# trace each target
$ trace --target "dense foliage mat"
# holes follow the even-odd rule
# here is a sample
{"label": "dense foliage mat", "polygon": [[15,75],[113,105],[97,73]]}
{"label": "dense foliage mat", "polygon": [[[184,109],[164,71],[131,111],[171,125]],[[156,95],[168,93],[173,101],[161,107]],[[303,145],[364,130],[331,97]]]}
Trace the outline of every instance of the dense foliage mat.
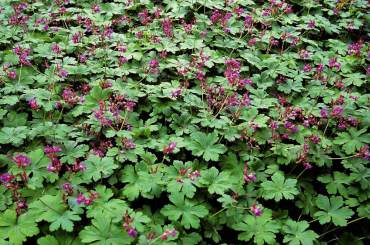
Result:
{"label": "dense foliage mat", "polygon": [[115,245],[130,244],[337,244],[363,244],[369,237],[367,228],[370,211],[369,170],[369,93],[370,55],[368,43],[369,1],[361,0],[254,0],[92,0],[0,0],[0,172],[0,244],[74,245],[79,244]]}

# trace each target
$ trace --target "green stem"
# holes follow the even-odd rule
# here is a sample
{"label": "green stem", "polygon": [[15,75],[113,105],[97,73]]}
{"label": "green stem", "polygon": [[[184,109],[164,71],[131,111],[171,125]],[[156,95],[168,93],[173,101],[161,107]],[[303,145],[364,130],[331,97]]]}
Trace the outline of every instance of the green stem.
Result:
{"label": "green stem", "polygon": [[307,169],[303,169],[296,178],[299,179],[299,178],[306,170]]}
{"label": "green stem", "polygon": [[[323,236],[327,235],[327,234],[337,230],[341,228],[344,228],[342,227],[338,227],[334,228],[320,235],[319,238],[323,237]],[[353,220],[347,223],[347,226],[352,223],[359,221],[365,218],[366,217],[360,217],[358,218]]]}
{"label": "green stem", "polygon": [[314,222],[318,220],[319,219],[315,219],[313,220],[312,220],[308,222],[309,224]]}
{"label": "green stem", "polygon": [[352,158],[356,156],[357,155],[351,155],[353,156],[342,157],[336,158],[332,158],[328,157],[327,159],[334,160],[340,160]]}
{"label": "green stem", "polygon": [[213,217],[217,215],[227,209],[225,208],[224,208],[220,210],[210,216],[211,217]]}
{"label": "green stem", "polygon": [[159,236],[157,237],[151,241],[150,240],[149,244],[150,245],[157,241],[157,240],[161,238],[161,236]]}

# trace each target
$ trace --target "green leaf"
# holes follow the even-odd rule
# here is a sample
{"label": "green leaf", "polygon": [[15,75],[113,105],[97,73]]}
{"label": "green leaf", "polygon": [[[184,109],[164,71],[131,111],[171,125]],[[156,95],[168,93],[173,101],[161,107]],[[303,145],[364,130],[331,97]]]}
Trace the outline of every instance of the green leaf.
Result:
{"label": "green leaf", "polygon": [[175,205],[169,205],[171,204],[166,205],[161,209],[161,213],[172,221],[178,221],[181,217],[181,223],[185,229],[195,228],[199,228],[200,224],[200,218],[204,217],[209,213],[206,207],[184,198],[184,195],[179,194],[177,195],[170,195],[170,201]]}
{"label": "green leaf", "polygon": [[285,179],[283,174],[279,172],[277,172],[271,177],[272,181],[266,181],[261,184],[263,191],[263,195],[262,193],[263,198],[268,199],[274,199],[275,201],[279,201],[283,198],[288,199],[293,199],[295,195],[299,193],[296,187],[297,181],[298,180],[292,179]]}
{"label": "green leaf", "polygon": [[1,129],[0,134],[0,144],[10,144],[10,143],[15,146],[18,146],[22,144],[25,138],[26,140],[27,136],[27,127],[23,126],[19,126],[21,127],[5,127]]}
{"label": "green leaf", "polygon": [[73,141],[67,141],[63,144],[64,146],[63,153],[66,155],[61,158],[61,162],[65,163],[66,162],[70,164],[74,163],[74,161],[78,158],[83,157],[89,149],[90,148],[86,145],[82,144],[77,144],[77,142]]}
{"label": "green leaf", "polygon": [[[167,191],[171,193],[171,195],[180,193],[184,195],[189,198],[193,198],[197,189],[196,189],[195,185],[197,181],[198,180],[192,180],[186,175],[191,172],[192,167],[192,163],[188,162],[184,163],[180,161],[174,161],[173,165],[167,168],[166,169],[166,177],[169,179],[165,181],[169,184],[167,184]],[[186,171],[187,174],[182,175],[178,173],[182,172],[180,171]]]}
{"label": "green leaf", "polygon": [[136,199],[140,194],[145,197],[151,199],[155,196],[159,196],[162,191],[163,187],[162,173],[158,172],[154,174],[150,174],[146,164],[140,163],[134,167],[131,165],[126,165],[122,171],[122,175],[120,179],[122,182],[127,183],[123,189],[123,194],[131,201]]}
{"label": "green leaf", "polygon": [[314,214],[314,216],[318,218],[321,225],[322,224],[329,223],[330,221],[334,223],[335,225],[340,226],[346,226],[347,222],[347,218],[348,220],[354,213],[351,209],[347,207],[343,207],[343,198],[339,196],[340,197],[333,196],[329,198],[320,194],[317,198],[316,200],[316,204],[319,209],[323,210],[324,211],[319,211]]}
{"label": "green leaf", "polygon": [[122,220],[122,219],[121,215],[125,212],[124,211],[127,207],[127,205],[125,201],[118,199],[110,199],[113,197],[113,193],[111,189],[109,189],[102,185],[98,185],[95,190],[98,194],[98,198],[92,202],[92,204],[87,207],[87,217],[91,218],[95,217],[99,215],[113,219],[113,222],[118,222]]}
{"label": "green leaf", "polygon": [[346,154],[353,154],[363,146],[366,144],[370,143],[370,134],[368,133],[364,133],[367,131],[367,127],[359,131],[355,131],[357,130],[353,128],[349,128],[348,132],[343,132],[338,134],[338,135],[333,142],[335,144],[340,145],[344,145],[342,146]]}
{"label": "green leaf", "polygon": [[26,126],[27,122],[27,113],[18,113],[14,111],[12,111],[8,113],[6,118],[3,122],[5,127],[13,127]]}
{"label": "green leaf", "polygon": [[37,240],[37,244],[40,245],[59,245],[59,243],[57,239],[53,236],[49,235],[42,237]]}
{"label": "green leaf", "polygon": [[51,232],[57,230],[60,228],[64,230],[69,232],[73,231],[74,223],[72,222],[81,220],[77,212],[75,211],[68,210],[65,204],[64,205],[61,198],[59,195],[55,196],[49,195],[44,195],[36,201],[30,204],[30,208],[37,216],[37,222],[44,220],[51,223],[49,228]]}
{"label": "green leaf", "polygon": [[92,178],[95,181],[108,177],[113,174],[114,170],[118,168],[118,165],[117,165],[112,157],[105,157],[101,158],[95,155],[91,154],[86,161],[84,161],[86,165],[86,169],[83,174],[84,179],[89,181],[90,183]]}
{"label": "green leaf", "polygon": [[213,167],[206,171],[203,171],[201,177],[199,181],[203,186],[207,186],[208,188],[209,193],[213,194],[216,193],[221,195],[225,193],[225,191],[231,188],[232,186],[232,179],[230,175],[226,172],[223,172],[219,173],[218,169],[214,167]]}
{"label": "green leaf", "polygon": [[213,133],[208,134],[201,132],[196,132],[191,135],[191,141],[186,145],[187,149],[191,150],[193,155],[198,156],[203,156],[203,159],[207,161],[212,160],[212,161],[216,161],[219,159],[219,155],[224,153],[225,151],[226,153],[226,148],[224,145],[220,144],[216,144],[218,140],[217,133],[213,132]]}
{"label": "green leaf", "polygon": [[14,210],[8,209],[4,213],[0,214],[0,239],[9,239],[9,242],[13,245],[20,245],[26,241],[27,237],[31,237],[39,233],[39,229],[35,221],[34,217],[27,213],[20,215],[17,219],[17,215]]}
{"label": "green leaf", "polygon": [[253,238],[254,244],[261,245],[265,243],[270,244],[275,244],[276,233],[278,233],[279,229],[278,223],[271,218],[271,211],[266,209],[262,215],[258,217],[250,215],[245,215],[242,221],[232,226],[234,229],[240,231],[244,231],[238,235],[238,239],[242,241],[249,241]]}
{"label": "green leaf", "polygon": [[50,162],[50,159],[45,155],[43,150],[41,149],[37,149],[27,154],[28,156],[31,160],[31,164],[28,168],[29,171],[31,176],[28,181],[27,185],[30,189],[34,189],[43,187],[43,183],[44,179],[48,180],[48,181],[53,183],[57,180],[58,176],[56,173],[52,173],[47,171],[47,167]]}
{"label": "green leaf", "polygon": [[311,230],[306,230],[309,226],[308,222],[304,221],[297,222],[292,220],[288,220],[283,227],[283,232],[285,233],[283,242],[292,245],[313,245],[313,241],[314,241],[319,237],[315,232]]}
{"label": "green leaf", "polygon": [[338,191],[342,196],[348,196],[347,190],[346,186],[347,186],[352,182],[352,178],[343,173],[336,171],[333,174],[334,178],[333,178],[329,175],[321,176],[317,179],[321,182],[326,184],[327,193],[335,195]]}
{"label": "green leaf", "polygon": [[98,214],[92,221],[92,225],[88,226],[85,226],[83,230],[79,234],[82,242],[85,243],[97,245],[114,245],[131,244],[132,238],[128,236],[126,231],[124,229],[113,224],[111,219]]}

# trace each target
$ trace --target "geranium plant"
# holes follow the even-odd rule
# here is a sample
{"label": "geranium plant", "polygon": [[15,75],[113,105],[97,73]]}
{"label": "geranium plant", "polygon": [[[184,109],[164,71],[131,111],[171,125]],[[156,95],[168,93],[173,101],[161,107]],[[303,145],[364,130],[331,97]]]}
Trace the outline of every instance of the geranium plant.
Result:
{"label": "geranium plant", "polygon": [[369,1],[359,0],[109,0],[1,0],[0,5],[0,165],[0,245],[39,244],[89,244],[104,245],[141,244],[302,244],[364,244],[369,237],[367,227],[370,215],[369,194],[370,163],[369,64]]}

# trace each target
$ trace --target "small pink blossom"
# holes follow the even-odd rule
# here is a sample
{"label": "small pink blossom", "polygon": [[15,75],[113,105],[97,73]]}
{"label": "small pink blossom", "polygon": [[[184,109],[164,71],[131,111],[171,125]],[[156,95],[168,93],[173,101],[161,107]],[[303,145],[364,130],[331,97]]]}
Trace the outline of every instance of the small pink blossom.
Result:
{"label": "small pink blossom", "polygon": [[261,216],[262,214],[262,206],[254,204],[253,204],[250,209],[253,214],[253,215],[257,216]]}

